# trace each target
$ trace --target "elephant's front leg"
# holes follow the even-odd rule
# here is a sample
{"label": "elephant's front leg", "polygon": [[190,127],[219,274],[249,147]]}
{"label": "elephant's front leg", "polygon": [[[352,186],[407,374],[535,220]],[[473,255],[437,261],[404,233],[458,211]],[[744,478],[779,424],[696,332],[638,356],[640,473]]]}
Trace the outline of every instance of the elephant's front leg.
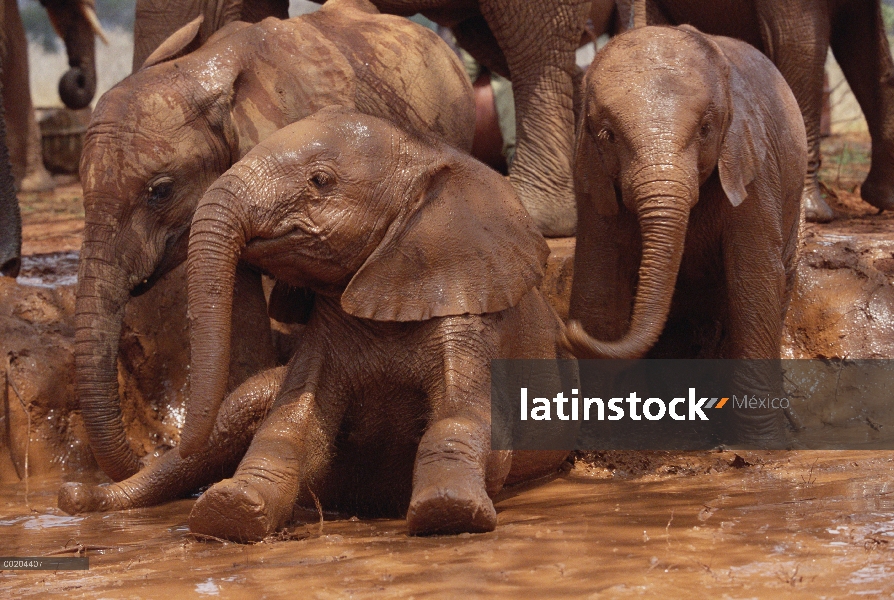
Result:
{"label": "elephant's front leg", "polygon": [[[273,408],[261,426],[232,478],[221,481],[210,488],[199,498],[189,517],[190,531],[242,542],[259,541],[283,527],[290,518],[295,500],[302,485],[309,485],[318,480],[328,465],[332,445],[344,412],[344,401],[331,391],[318,390],[315,385],[304,385],[308,379],[318,382],[318,377],[307,377],[307,369],[291,371]],[[310,371],[319,373],[322,360],[314,360]]]}
{"label": "elephant's front leg", "polygon": [[[497,517],[490,495],[500,490],[511,466],[510,452],[491,452],[490,444],[489,360],[477,360],[467,356],[448,357],[444,361],[444,381],[436,382],[429,396],[433,405],[428,427],[419,444],[414,469],[412,494],[407,516],[408,531],[412,535],[451,534],[492,531],[496,527]],[[467,340],[458,347],[476,346],[475,342]]]}
{"label": "elephant's front leg", "polygon": [[572,140],[574,127],[572,78],[575,68],[574,55],[590,4],[584,0],[552,0],[548,2],[507,2],[503,0],[482,0],[481,10],[507,60],[512,82],[516,110],[517,142],[516,153],[509,172],[511,180],[523,204],[543,233],[548,236],[572,236],[575,228],[574,190],[572,176]]}
{"label": "elephant's front leg", "polygon": [[[753,229],[737,228],[730,232],[723,250],[729,308],[728,334],[723,351],[724,358],[739,359],[731,380],[732,393],[759,397],[779,397],[782,381],[778,366],[768,360],[780,358],[782,331],[788,300],[786,296],[788,286],[786,270],[782,256],[782,241],[778,233],[774,236],[764,220],[756,214],[744,217],[741,222],[750,222],[766,229],[765,236]],[[783,411],[767,406],[760,408],[733,408],[731,439],[746,446],[770,449],[787,447]]]}
{"label": "elephant's front leg", "polygon": [[79,483],[67,483],[59,490],[58,505],[60,509],[70,514],[130,509],[155,505],[181,497],[232,473],[249,446],[252,436],[269,410],[285,376],[286,366],[265,371],[247,380],[225,399],[207,447],[203,452],[182,460],[176,448],[170,450],[128,479],[106,486],[96,486]]}

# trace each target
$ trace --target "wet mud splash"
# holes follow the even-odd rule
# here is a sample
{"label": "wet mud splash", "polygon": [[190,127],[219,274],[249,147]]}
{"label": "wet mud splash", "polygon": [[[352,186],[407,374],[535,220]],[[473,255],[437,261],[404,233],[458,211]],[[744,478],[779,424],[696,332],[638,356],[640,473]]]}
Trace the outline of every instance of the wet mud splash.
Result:
{"label": "wet mud splash", "polygon": [[401,520],[362,520],[331,516],[321,525],[313,513],[279,537],[252,546],[195,539],[186,526],[192,498],[149,509],[70,517],[53,508],[58,481],[31,481],[30,509],[25,506],[23,484],[6,486],[0,494],[0,533],[5,553],[23,556],[82,550],[90,557],[90,571],[50,572],[0,572],[0,589],[19,597],[36,597],[59,591],[69,597],[140,596],[151,590],[152,596],[291,597],[323,598],[504,596],[509,597],[794,597],[889,596],[894,593],[894,488],[889,480],[894,452],[801,452],[671,454],[624,463],[622,455],[596,457],[596,463],[579,460],[572,471],[553,481],[498,502],[499,524],[495,533],[411,539]]}

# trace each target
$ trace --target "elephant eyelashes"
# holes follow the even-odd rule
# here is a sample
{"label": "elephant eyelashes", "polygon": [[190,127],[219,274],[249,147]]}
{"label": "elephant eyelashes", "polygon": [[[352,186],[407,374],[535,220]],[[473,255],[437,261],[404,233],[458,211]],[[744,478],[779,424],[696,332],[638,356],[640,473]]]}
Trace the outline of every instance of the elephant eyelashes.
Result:
{"label": "elephant eyelashes", "polygon": [[162,204],[170,198],[173,192],[173,182],[169,181],[160,181],[149,185],[147,189],[148,201],[149,205],[156,206]]}
{"label": "elephant eyelashes", "polygon": [[601,128],[597,134],[597,138],[602,141],[613,144],[615,141],[615,135],[613,131],[606,127]]}

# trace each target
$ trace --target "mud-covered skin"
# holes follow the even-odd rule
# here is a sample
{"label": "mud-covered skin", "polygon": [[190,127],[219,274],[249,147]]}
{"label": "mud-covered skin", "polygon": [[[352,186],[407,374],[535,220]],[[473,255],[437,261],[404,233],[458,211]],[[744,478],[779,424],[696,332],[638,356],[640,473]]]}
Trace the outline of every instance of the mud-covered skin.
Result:
{"label": "mud-covered skin", "polygon": [[64,484],[58,494],[58,508],[70,514],[130,509],[154,505],[184,496],[232,474],[248,447],[252,437],[271,406],[285,374],[285,367],[278,367],[258,374],[245,381],[228,396],[223,405],[206,451],[186,459],[181,458],[176,448],[167,451],[133,476],[123,481],[101,486],[72,482]]}
{"label": "mud-covered skin", "polygon": [[[434,134],[463,149],[470,149],[475,115],[470,85],[457,58],[434,33],[399,17],[380,15],[364,0],[334,0],[315,14],[287,21],[268,19],[256,25],[233,23],[218,32],[199,50],[181,57],[194,38],[179,31],[151,57],[148,65],[105,94],[98,104],[86,138],[80,173],[85,192],[85,228],[79,275],[76,350],[79,398],[95,455],[103,470],[117,481],[137,471],[139,459],[129,445],[120,416],[116,361],[122,311],[130,296],[142,293],[185,258],[187,235],[195,206],[202,193],[217,177],[267,135],[328,105],[341,105],[388,118],[411,130]],[[238,350],[244,359],[235,372],[234,385],[274,363],[269,331],[255,329],[239,319],[233,336],[245,342]],[[261,287],[258,278],[254,290],[244,286],[235,302],[253,308]]]}
{"label": "mud-covered skin", "polygon": [[[808,221],[827,222],[833,218],[832,210],[822,198],[817,178],[820,165],[820,119],[822,110],[823,76],[827,52],[830,47],[865,115],[872,140],[872,167],[861,189],[862,199],[881,209],[894,209],[894,101],[894,67],[879,0],[757,0],[743,1],[717,0],[707,3],[695,0],[646,0],[650,24],[691,24],[706,33],[733,37],[744,40],[769,56],[790,86],[798,102],[806,127],[809,149],[808,171],[803,198]],[[618,0],[622,23],[626,24],[632,0]]]}
{"label": "mud-covered skin", "polygon": [[[579,131],[576,158],[579,227],[566,344],[579,358],[700,358],[779,359],[783,324],[795,280],[800,204],[807,158],[806,136],[797,103],[779,72],[754,48],[735,39],[704,35],[693,28],[645,27],[614,38],[599,54],[585,77],[584,121]],[[749,411],[736,432],[742,442],[777,445],[783,436],[775,412]]]}
{"label": "mud-covered skin", "polygon": [[315,494],[325,508],[367,517],[406,516],[410,534],[456,533],[490,531],[496,526],[496,514],[490,497],[500,491],[507,477],[517,480],[519,472],[530,478],[554,472],[565,456],[563,452],[528,454],[519,460],[505,452],[490,452],[490,360],[497,357],[536,358],[556,355],[555,341],[560,323],[539,292],[533,289],[517,306],[498,313],[437,318],[413,323],[386,323],[356,318],[343,312],[336,299],[321,299],[305,333],[305,342],[293,359],[282,391],[233,478],[215,484],[197,502],[190,516],[191,531],[242,541],[260,540],[283,526],[291,515],[293,498],[302,506],[313,508]]}
{"label": "mud-covered skin", "polygon": [[[229,290],[239,258],[290,285],[310,287],[317,292],[316,306],[278,398],[233,477],[211,487],[198,501],[189,519],[192,531],[241,541],[258,540],[280,528],[289,518],[295,498],[307,505],[315,494],[324,505],[369,515],[407,513],[409,532],[421,534],[492,530],[497,518],[488,494],[498,492],[514,465],[508,452],[490,452],[490,360],[497,358],[556,358],[560,320],[537,289],[548,249],[508,182],[490,169],[441,142],[408,135],[387,122],[341,109],[328,109],[273,134],[206,191],[193,220],[188,261],[192,362],[192,391],[179,450],[183,457],[202,453],[222,396],[231,326]],[[527,453],[516,470],[528,478],[555,470],[566,453]]]}

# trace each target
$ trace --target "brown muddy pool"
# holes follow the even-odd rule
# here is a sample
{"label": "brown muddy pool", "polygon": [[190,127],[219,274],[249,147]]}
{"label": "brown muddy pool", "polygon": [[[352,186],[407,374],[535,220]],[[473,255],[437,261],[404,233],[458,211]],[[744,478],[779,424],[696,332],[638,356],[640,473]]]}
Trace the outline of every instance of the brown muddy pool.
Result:
{"label": "brown muddy pool", "polygon": [[402,520],[363,520],[327,514],[322,526],[314,513],[277,538],[253,546],[196,539],[188,531],[187,518],[194,499],[186,499],[155,508],[71,517],[54,508],[58,480],[30,478],[27,505],[24,482],[5,486],[0,493],[0,546],[5,556],[75,555],[79,551],[90,557],[89,571],[0,571],[0,595],[6,598],[41,597],[54,592],[70,597],[150,598],[211,597],[234,598],[457,597],[592,598],[657,597],[778,598],[891,597],[894,593],[894,486],[891,482],[893,452],[795,451],[768,453],[663,454],[645,461],[602,465],[579,460],[570,472],[552,481],[519,492],[498,502],[499,524],[495,533],[450,537],[410,538]]}

